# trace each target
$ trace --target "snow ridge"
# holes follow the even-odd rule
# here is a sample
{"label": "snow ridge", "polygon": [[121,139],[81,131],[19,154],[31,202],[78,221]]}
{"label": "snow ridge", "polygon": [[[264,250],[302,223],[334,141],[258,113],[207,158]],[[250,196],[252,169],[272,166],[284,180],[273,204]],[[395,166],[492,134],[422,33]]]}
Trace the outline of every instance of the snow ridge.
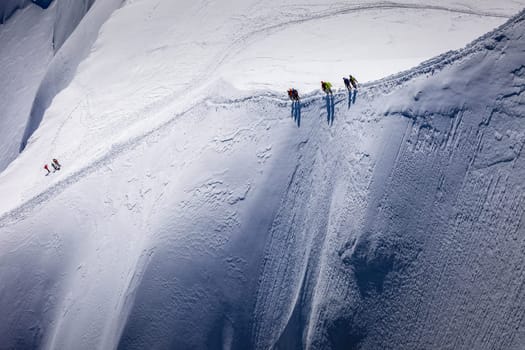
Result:
{"label": "snow ridge", "polygon": [[355,12],[366,11],[377,9],[399,9],[428,10],[443,11],[488,17],[505,18],[509,18],[509,16],[498,12],[480,11],[459,6],[456,7],[433,5],[396,2],[375,2],[377,3],[357,4],[347,4],[336,6],[332,9],[311,13],[306,16],[301,16],[298,18],[293,18],[296,16],[292,10],[288,15],[293,19],[287,21],[270,25],[264,24],[262,28],[257,28],[250,32],[234,40],[227,50],[219,57],[215,59],[213,65],[208,68],[204,74],[211,72],[222,65],[229,59],[237,54],[249,41],[253,41],[274,31],[280,30],[286,27],[306,22]]}
{"label": "snow ridge", "polygon": [[[490,349],[495,348],[520,349],[524,337],[522,271],[507,267],[522,265],[525,200],[522,178],[525,170],[522,153],[525,143],[522,94],[525,88],[525,76],[521,60],[524,30],[523,11],[507,24],[461,51],[444,55],[430,65],[369,85],[370,89],[360,97],[358,111],[367,122],[376,125],[383,141],[375,140],[367,127],[360,130],[382,145],[368,150],[361,159],[344,152],[350,141],[360,137],[341,130],[329,146],[339,157],[331,159],[326,155],[316,156],[316,170],[309,163],[304,165],[302,179],[294,190],[286,193],[281,215],[275,220],[268,246],[254,317],[259,320],[254,329],[253,343],[259,348],[367,349],[390,348],[394,343],[396,348]],[[317,189],[315,177],[325,178],[328,188]],[[322,169],[331,169],[323,176],[313,176]],[[325,213],[321,218],[308,212]],[[434,68],[434,75],[424,76]]]}
{"label": "snow ridge", "polygon": [[[149,136],[167,127],[182,115],[193,109],[197,104],[206,103],[213,105],[236,105],[251,101],[266,100],[274,103],[283,108],[289,101],[281,93],[266,91],[249,96],[238,98],[233,98],[226,100],[202,99],[181,113],[176,114],[167,121],[140,135],[124,142],[113,145],[110,151],[101,157],[57,183],[44,192],[37,195],[18,207],[2,214],[0,218],[0,227],[25,217],[33,208],[49,199],[52,193],[66,189],[68,185],[73,183],[86,176],[127,150],[132,149]],[[449,52],[427,61],[412,69],[377,81],[364,84],[359,94],[360,98],[371,99],[377,95],[389,92],[420,76],[431,74],[444,68],[477,52],[484,50],[495,42],[501,39],[500,33],[505,30],[514,26],[525,19],[525,11],[522,11],[500,27],[486,34],[473,42],[463,49]],[[325,94],[320,92],[312,92],[303,97],[301,103],[304,108],[309,108],[313,104],[317,104],[319,100]],[[164,108],[165,103],[157,101],[152,105],[143,108],[150,112]],[[346,91],[339,90],[335,94],[338,104],[346,97]],[[370,6],[394,6],[393,3],[378,3]],[[347,7],[346,9],[337,11],[351,11]],[[396,3],[396,5],[404,5]]]}
{"label": "snow ridge", "polygon": [[[188,104],[161,99],[141,108],[148,117],[111,140],[74,163],[28,189],[29,200],[5,204],[0,220],[0,259],[0,307],[9,317],[0,319],[0,339],[6,348],[115,349],[173,348],[194,349],[388,349],[395,345],[396,349],[520,349],[525,340],[524,216],[525,209],[524,116],[525,67],[523,63],[524,11],[503,26],[464,49],[447,53],[411,70],[363,86],[355,97],[339,89],[332,100],[315,91],[304,96],[299,110],[290,109],[290,103],[280,92],[239,92],[220,82],[186,94]],[[62,130],[68,119],[46,119],[46,128]],[[56,142],[40,129],[35,135],[33,153],[42,140]],[[126,115],[121,119],[133,124],[140,115]],[[97,122],[104,116],[86,114]],[[217,57],[229,58],[221,49]]]}
{"label": "snow ridge", "polygon": [[523,10],[511,18],[505,23],[475,40],[462,49],[454,51],[450,51],[422,63],[413,69],[386,77],[377,81],[364,84],[363,86],[369,88],[374,88],[384,93],[386,93],[394,88],[415,77],[422,75],[432,74],[458,61],[463,59],[476,52],[493,48],[502,38],[499,33],[517,25],[524,20],[525,14],[525,10]]}

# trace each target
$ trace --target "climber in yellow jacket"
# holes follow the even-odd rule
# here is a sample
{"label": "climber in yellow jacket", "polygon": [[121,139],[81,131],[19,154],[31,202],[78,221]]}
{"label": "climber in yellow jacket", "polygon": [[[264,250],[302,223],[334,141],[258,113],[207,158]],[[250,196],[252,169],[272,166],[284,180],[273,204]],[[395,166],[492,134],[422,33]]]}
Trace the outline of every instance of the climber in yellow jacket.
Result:
{"label": "climber in yellow jacket", "polygon": [[327,82],[321,81],[321,86],[323,91],[327,94],[333,95],[332,94],[332,89],[331,91],[332,85],[330,82]]}

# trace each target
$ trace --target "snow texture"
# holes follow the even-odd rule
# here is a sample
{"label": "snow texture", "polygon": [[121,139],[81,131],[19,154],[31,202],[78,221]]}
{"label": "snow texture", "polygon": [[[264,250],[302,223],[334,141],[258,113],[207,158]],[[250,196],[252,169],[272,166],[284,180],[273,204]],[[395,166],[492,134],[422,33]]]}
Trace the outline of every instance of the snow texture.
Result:
{"label": "snow texture", "polygon": [[[460,50],[447,52],[406,71],[362,85],[357,93],[336,89],[332,99],[317,91],[302,94],[301,104],[291,104],[283,94],[262,89],[254,79],[248,85],[261,88],[257,92],[238,89],[239,74],[226,80],[245,48],[267,47],[272,32],[290,23],[341,15],[348,6],[338,3],[320,5],[308,0],[285,9],[256,1],[194,2],[190,5],[168,0],[129,0],[107,20],[116,3],[96,1],[83,22],[92,50],[81,51],[80,26],[61,47],[78,66],[74,73],[63,72],[57,80],[61,85],[31,122],[34,130],[24,151],[0,175],[0,297],[0,349],[521,349],[525,342],[524,261],[525,165],[523,153],[525,142],[525,11]],[[492,1],[479,1],[474,10],[469,2],[454,2],[465,16],[507,16]],[[47,176],[33,169],[55,156],[62,162],[62,169]],[[373,5],[418,11],[416,4],[364,3],[359,8]],[[208,21],[197,29],[179,24],[197,14]],[[425,11],[437,11],[438,3],[428,2]],[[52,76],[42,86],[52,86]]]}
{"label": "snow texture", "polygon": [[[112,12],[120,6],[123,0],[107,0],[96,3],[92,11],[86,15],[80,27],[73,33],[71,38],[61,50],[54,56],[47,69],[46,75],[44,76],[34,99],[29,119],[27,123],[21,143],[20,150],[22,151],[25,147],[29,138],[38,127],[46,110],[49,106],[56,95],[69,84],[75,75],[76,69],[79,64],[89,53],[98,35],[98,30],[107,19]],[[54,45],[62,45],[65,35],[55,29],[53,41]],[[84,11],[75,15],[85,14],[93,0],[86,0]],[[70,13],[60,14],[68,18],[74,18],[75,13],[71,10]],[[76,6],[68,5],[65,9],[74,9]],[[74,2],[78,5],[78,0],[69,0]]]}
{"label": "snow texture", "polygon": [[[45,11],[33,4],[14,14],[12,18],[0,27],[0,80],[4,83],[0,84],[0,94],[2,101],[0,108],[0,170],[4,169],[9,163],[15,159],[30,135],[38,126],[44,112],[55,95],[70,82],[80,61],[85,58],[98,34],[99,28],[112,12],[120,5],[121,1],[102,1],[92,10],[90,15],[79,25],[85,14],[90,10],[94,0],[57,0]],[[15,2],[7,1],[0,9],[7,12],[14,8]],[[73,32],[73,36],[64,49],[62,46]]]}
{"label": "snow texture", "polygon": [[0,24],[2,24],[17,10],[26,7],[29,3],[30,5],[30,0],[3,0],[0,4]]}

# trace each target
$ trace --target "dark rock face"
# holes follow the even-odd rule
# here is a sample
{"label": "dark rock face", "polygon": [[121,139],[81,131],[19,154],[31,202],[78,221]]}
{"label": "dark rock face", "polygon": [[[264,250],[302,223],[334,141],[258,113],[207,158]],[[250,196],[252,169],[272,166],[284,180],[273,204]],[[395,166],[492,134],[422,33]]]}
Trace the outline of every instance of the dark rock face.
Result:
{"label": "dark rock face", "polygon": [[32,0],[32,2],[41,7],[44,9],[47,9],[49,7],[53,0]]}

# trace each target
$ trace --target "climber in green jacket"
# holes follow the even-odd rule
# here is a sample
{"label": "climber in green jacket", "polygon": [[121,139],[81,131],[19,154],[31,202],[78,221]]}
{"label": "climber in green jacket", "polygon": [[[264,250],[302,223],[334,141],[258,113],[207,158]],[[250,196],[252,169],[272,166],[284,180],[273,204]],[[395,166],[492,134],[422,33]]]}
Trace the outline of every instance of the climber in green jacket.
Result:
{"label": "climber in green jacket", "polygon": [[321,81],[321,86],[323,91],[327,94],[332,94],[332,89],[331,91],[332,85],[330,82],[327,82]]}

